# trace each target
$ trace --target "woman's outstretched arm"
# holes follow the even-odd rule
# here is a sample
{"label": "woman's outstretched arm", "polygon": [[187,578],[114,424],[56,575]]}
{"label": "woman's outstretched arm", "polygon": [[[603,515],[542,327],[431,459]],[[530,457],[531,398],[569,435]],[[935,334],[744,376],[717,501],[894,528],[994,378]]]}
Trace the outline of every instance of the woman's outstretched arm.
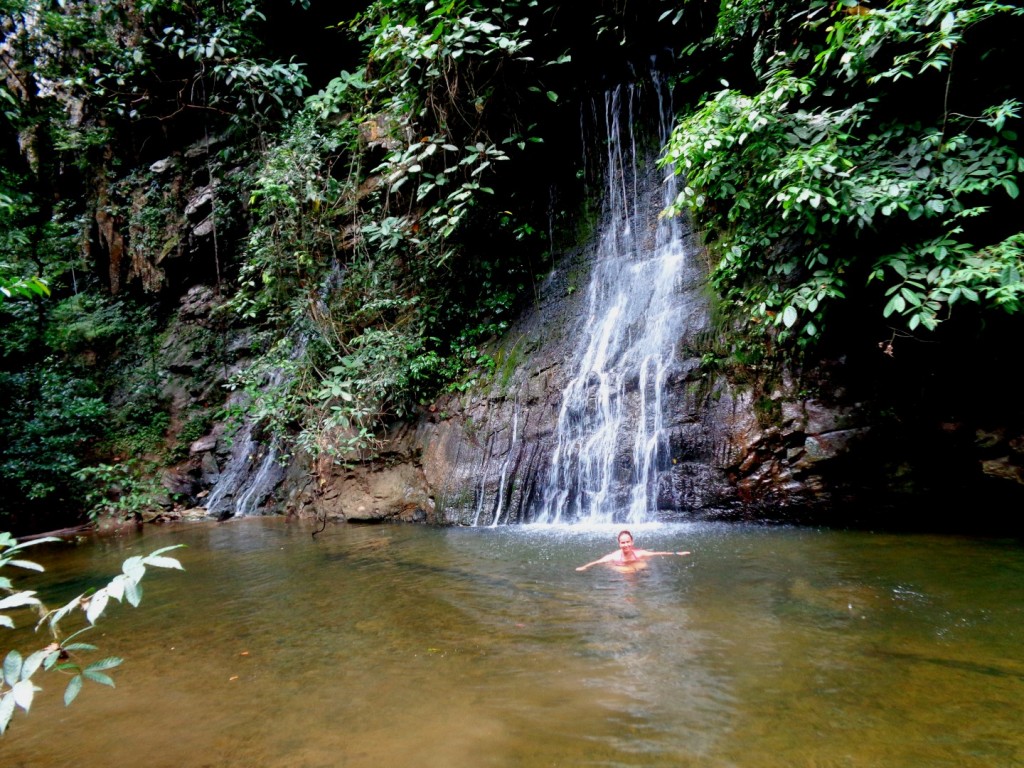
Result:
{"label": "woman's outstretched arm", "polygon": [[673,552],[675,551],[658,551],[638,550],[634,550],[635,554],[640,558],[644,558],[656,556],[674,555],[685,556],[691,554],[689,551]]}

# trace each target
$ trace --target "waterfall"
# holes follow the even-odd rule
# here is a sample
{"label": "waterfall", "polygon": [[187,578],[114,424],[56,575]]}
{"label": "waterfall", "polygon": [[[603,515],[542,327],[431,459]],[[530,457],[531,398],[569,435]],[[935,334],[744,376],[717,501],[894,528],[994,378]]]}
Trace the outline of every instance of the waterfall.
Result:
{"label": "waterfall", "polygon": [[[256,440],[255,431],[259,425],[248,417],[234,436],[230,455],[205,503],[208,515],[222,519],[259,514],[262,507],[286,475],[279,438],[273,435],[267,443]],[[327,296],[342,285],[343,271],[340,265],[335,261],[314,297],[315,304],[312,315],[323,317],[330,314],[327,304]],[[310,339],[309,330],[302,330],[302,323],[297,323],[286,336],[292,343],[288,356],[290,362],[300,361],[305,355]],[[287,378],[294,373],[289,366],[273,368],[263,385],[264,392],[272,392],[285,386]]]}
{"label": "waterfall", "polygon": [[492,526],[500,524],[506,501],[506,493],[510,469],[515,451],[518,432],[519,408],[518,401],[514,406],[512,429],[509,448],[502,464],[499,479],[498,496]]}
{"label": "waterfall", "polygon": [[[490,527],[498,527],[504,517],[506,523],[511,522],[512,512],[509,508],[512,488],[517,478],[514,463],[518,454],[520,407],[517,400],[513,405],[511,429],[507,444],[504,443],[504,428],[500,440],[494,435],[490,436],[482,454],[482,460],[478,470],[479,482],[476,492],[477,498],[472,526],[481,525],[481,518],[490,518]],[[487,500],[487,466],[489,457],[494,453],[503,453],[497,480],[497,489],[492,511],[484,511]]]}
{"label": "waterfall", "polygon": [[[262,507],[286,475],[279,438],[273,435],[266,441],[257,440],[257,432],[260,425],[251,418],[247,418],[232,437],[231,452],[204,504],[208,515],[222,519],[260,514]],[[267,376],[263,386],[265,393],[281,389],[292,374],[292,367],[282,366],[273,369]],[[300,360],[305,354],[309,339],[305,333],[296,330],[288,337],[294,340],[288,355],[291,362]]]}
{"label": "waterfall", "polygon": [[[605,188],[596,254],[587,290],[586,308],[578,334],[579,344],[561,400],[550,467],[535,519],[540,522],[640,522],[650,519],[657,509],[659,480],[671,466],[669,436],[665,427],[666,387],[677,364],[676,347],[686,330],[688,319],[681,277],[690,255],[678,218],[658,216],[677,194],[675,173],[660,173],[637,125],[643,94],[641,86],[630,84],[610,90],[594,108],[607,141],[603,175]],[[671,128],[672,110],[666,88],[656,75],[651,81],[657,94],[659,148],[664,146]]]}
{"label": "waterfall", "polygon": [[[208,515],[222,519],[258,514],[260,508],[284,477],[286,471],[279,460],[280,454],[277,438],[271,438],[267,444],[258,441],[254,432],[256,425],[247,419],[233,437],[230,455],[205,503]],[[267,388],[278,387],[283,383],[284,371],[278,370],[268,378]]]}

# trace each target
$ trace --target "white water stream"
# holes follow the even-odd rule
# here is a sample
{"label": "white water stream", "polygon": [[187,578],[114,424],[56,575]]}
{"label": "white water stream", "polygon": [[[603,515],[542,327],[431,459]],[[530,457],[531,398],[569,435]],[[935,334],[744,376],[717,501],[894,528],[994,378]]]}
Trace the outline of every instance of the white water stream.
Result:
{"label": "white water stream", "polygon": [[[643,183],[657,170],[650,166],[656,161],[637,134],[635,114],[641,98],[640,86],[627,84],[605,94],[602,117],[607,141],[605,206],[599,226],[600,238],[588,288],[586,310],[581,327],[579,353],[564,393],[557,425],[557,440],[537,522],[583,521],[593,523],[646,521],[656,508],[659,472],[668,462],[668,437],[664,422],[666,383],[676,361],[675,347],[685,332],[689,313],[682,308],[681,272],[689,256],[679,219],[657,215],[677,196],[676,176],[670,172],[658,186]],[[664,88],[656,77],[649,83],[658,91],[659,146],[663,146],[671,128],[672,110]]]}
{"label": "white water stream", "polygon": [[[243,517],[259,514],[262,507],[284,477],[285,469],[280,459],[281,455],[279,440],[273,436],[261,442],[254,433],[258,425],[247,418],[232,437],[231,453],[208,497],[204,506],[210,516],[225,519],[231,517]],[[291,369],[281,367],[272,370],[263,386],[267,392],[282,388]],[[304,353],[309,340],[301,334],[297,334],[297,340],[290,354],[291,360],[298,360]]]}

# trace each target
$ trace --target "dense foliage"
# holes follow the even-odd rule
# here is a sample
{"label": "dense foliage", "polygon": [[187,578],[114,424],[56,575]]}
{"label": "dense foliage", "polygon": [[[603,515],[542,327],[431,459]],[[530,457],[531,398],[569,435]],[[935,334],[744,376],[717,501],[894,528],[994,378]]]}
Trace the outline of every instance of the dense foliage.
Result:
{"label": "dense foliage", "polygon": [[168,420],[155,347],[167,290],[178,291],[182,279],[214,282],[221,278],[218,252],[185,232],[187,195],[197,188],[209,190],[214,240],[229,248],[242,216],[228,171],[254,161],[267,132],[289,114],[307,85],[299,63],[263,57],[266,17],[256,0],[200,3],[79,1],[4,0],[0,7],[4,77],[0,98],[0,242],[4,251],[0,268],[0,349],[4,361],[0,373],[0,470],[8,489],[0,514],[22,513],[21,527],[61,521],[83,509],[94,484],[78,471],[100,458],[150,455],[164,441]]}
{"label": "dense foliage", "polygon": [[808,346],[825,336],[828,324],[850,315],[849,302],[866,303],[902,332],[931,331],[957,313],[1020,312],[1024,290],[1018,183],[1024,165],[1017,125],[1024,95],[1018,82],[1006,76],[1022,27],[1023,9],[1003,3],[933,0],[874,3],[841,2],[729,3],[711,45],[733,47],[732,40],[754,42],[752,77],[711,94],[680,121],[666,153],[687,182],[674,207],[693,212],[706,229],[716,262],[713,280],[720,293],[754,323],[780,332],[777,338]]}
{"label": "dense foliage", "polygon": [[514,253],[531,233],[532,199],[519,200],[514,186],[497,193],[490,181],[504,164],[542,141],[517,115],[531,111],[530,100],[557,101],[554,91],[542,92],[538,72],[568,60],[536,61],[529,33],[535,1],[502,4],[375,2],[354,23],[368,44],[367,65],[357,72],[343,72],[312,98],[269,153],[256,177],[251,201],[256,216],[241,272],[241,290],[231,304],[245,316],[306,329],[310,342],[296,363],[307,375],[291,377],[287,392],[266,390],[261,370],[283,366],[296,357],[293,344],[272,351],[267,362],[248,371],[253,396],[264,414],[283,427],[300,422],[300,444],[314,455],[324,451],[341,459],[372,447],[372,437],[393,416],[406,416],[415,405],[436,395],[439,383],[465,387],[470,372],[488,367],[479,344],[505,329],[513,301],[536,276],[527,252]]}

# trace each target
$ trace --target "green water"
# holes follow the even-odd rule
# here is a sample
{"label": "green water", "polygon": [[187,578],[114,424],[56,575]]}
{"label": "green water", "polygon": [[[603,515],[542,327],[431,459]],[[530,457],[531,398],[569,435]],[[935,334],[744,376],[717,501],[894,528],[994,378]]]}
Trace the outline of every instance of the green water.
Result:
{"label": "green water", "polygon": [[141,608],[113,606],[91,638],[104,654],[124,656],[115,689],[89,685],[70,709],[60,703],[63,681],[49,673],[30,715],[19,713],[0,745],[1,765],[153,768],[557,766],[845,767],[1024,767],[1024,550],[1018,542],[716,525],[644,526],[634,529],[638,548],[692,550],[693,556],[658,559],[646,571],[625,575],[600,566],[580,574],[573,568],[615,548],[615,529],[456,529],[332,526],[313,541],[310,527],[278,520],[245,520],[229,524],[147,529],[143,534],[36,549],[48,573],[23,577],[54,605],[116,572],[123,558],[174,543],[189,544],[177,553],[187,571],[147,574]]}

